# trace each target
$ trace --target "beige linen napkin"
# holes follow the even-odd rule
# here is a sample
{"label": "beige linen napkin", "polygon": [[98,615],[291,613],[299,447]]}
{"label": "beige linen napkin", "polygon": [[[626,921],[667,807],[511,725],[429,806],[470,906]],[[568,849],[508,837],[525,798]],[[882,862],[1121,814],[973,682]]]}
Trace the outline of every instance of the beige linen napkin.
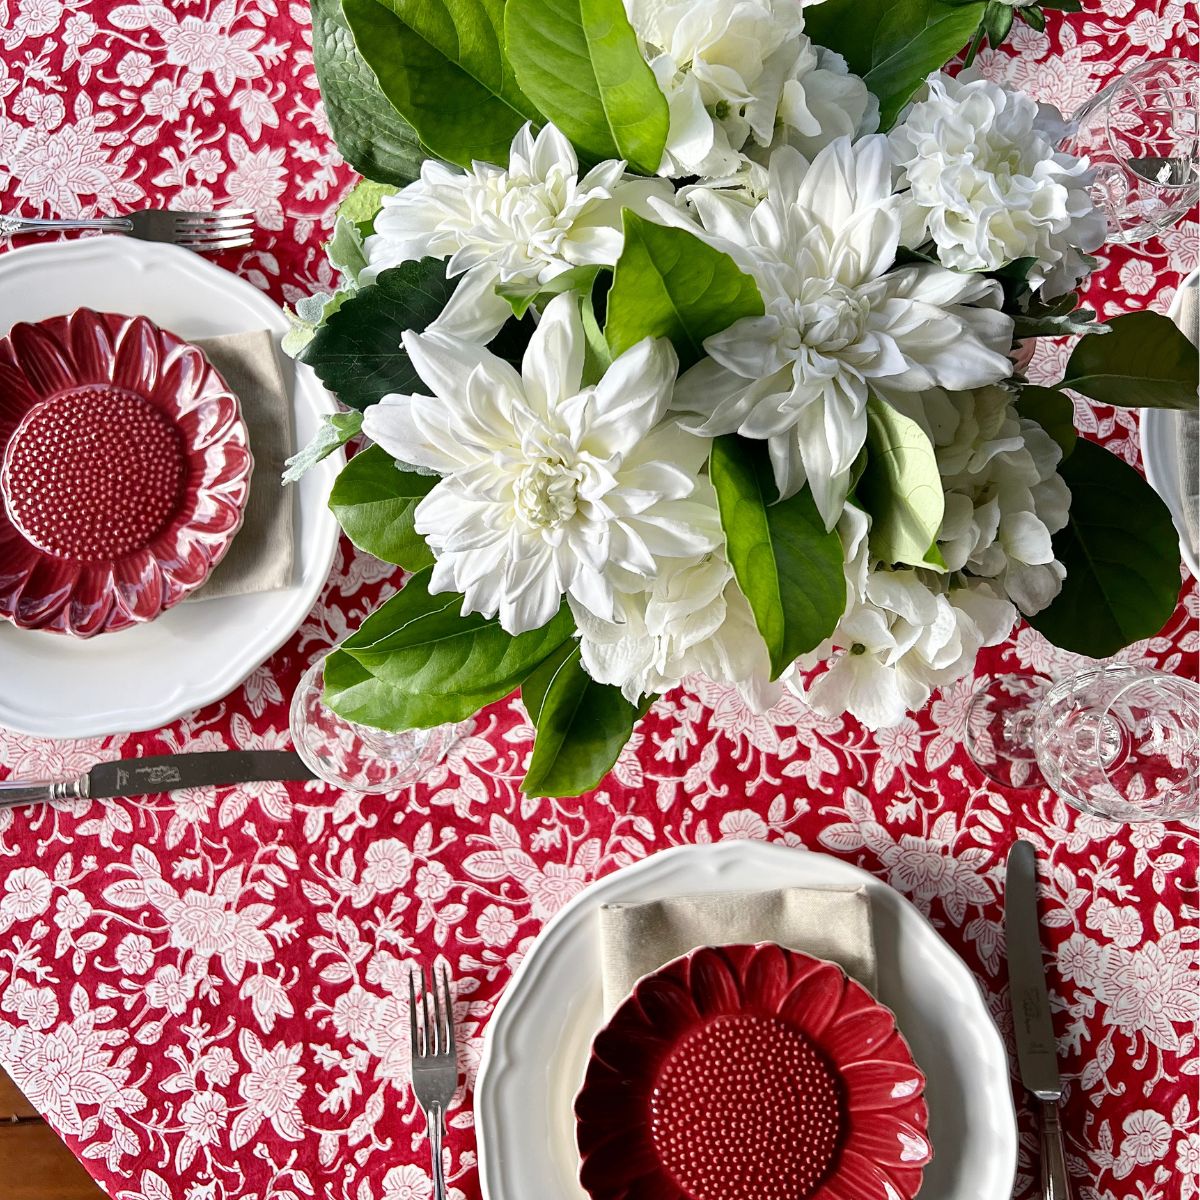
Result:
{"label": "beige linen napkin", "polygon": [[[1194,554],[1200,554],[1200,412],[1194,410],[1176,412],[1178,458],[1187,535]],[[1177,323],[1193,343],[1200,345],[1200,280],[1193,279],[1184,293]]]}
{"label": "beige linen napkin", "polygon": [[611,1015],[640,978],[697,947],[707,945],[770,942],[838,963],[847,973],[874,993],[876,989],[876,957],[872,933],[870,902],[866,889],[792,888],[758,892],[730,892],[601,906],[600,919],[604,1011]]}
{"label": "beige linen napkin", "polygon": [[291,403],[271,332],[264,330],[199,339],[195,342],[239,399],[247,427],[254,466],[243,524],[228,551],[207,582],[188,598],[193,601],[281,589],[291,584],[294,558],[293,511],[297,490],[281,486],[285,461],[294,451]]}

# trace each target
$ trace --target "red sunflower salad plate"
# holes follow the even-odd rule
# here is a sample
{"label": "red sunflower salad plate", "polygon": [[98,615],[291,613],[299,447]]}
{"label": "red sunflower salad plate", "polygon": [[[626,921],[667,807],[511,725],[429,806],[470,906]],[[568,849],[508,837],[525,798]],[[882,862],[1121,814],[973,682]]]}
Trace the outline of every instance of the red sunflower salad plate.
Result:
{"label": "red sunflower salad plate", "polygon": [[575,1107],[582,1184],[593,1200],[913,1200],[931,1156],[923,1077],[890,1012],[837,966],[773,944],[702,947],[643,978],[593,1042],[592,1055]]}
{"label": "red sunflower salad plate", "polygon": [[239,403],[200,350],[143,318],[79,310],[70,315],[14,326],[0,346],[0,616],[19,626],[87,637],[149,621],[199,587],[226,552],[242,522],[253,462]]}

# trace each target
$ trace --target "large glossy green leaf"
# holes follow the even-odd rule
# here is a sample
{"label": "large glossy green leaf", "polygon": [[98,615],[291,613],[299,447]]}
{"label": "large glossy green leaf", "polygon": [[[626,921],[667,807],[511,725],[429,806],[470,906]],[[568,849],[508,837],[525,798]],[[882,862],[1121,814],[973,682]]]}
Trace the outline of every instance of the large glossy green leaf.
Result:
{"label": "large glossy green leaf", "polygon": [[301,353],[301,360],[313,367],[320,380],[347,406],[361,410],[390,393],[410,393],[425,390],[400,341],[405,330],[421,331],[441,313],[457,282],[446,279],[442,261],[428,258],[384,270],[376,280],[345,301],[317,332]]}
{"label": "large glossy green leaf", "polygon": [[520,90],[503,50],[504,0],[343,0],[344,11],[359,51],[374,73],[385,96],[417,132],[422,143],[437,157],[468,167],[474,159],[507,165],[511,138],[527,120],[540,121],[540,114]]}
{"label": "large glossy green leaf", "polygon": [[515,689],[540,662],[572,636],[575,627],[566,605],[542,628],[513,637],[502,630],[498,622],[476,613],[461,615],[462,597],[456,593],[429,594],[430,568],[412,575],[403,589],[370,615],[357,632],[343,642],[342,648],[383,682],[410,695],[442,696],[448,702],[456,695],[499,699]]}
{"label": "large glossy green leaf", "polygon": [[944,494],[932,443],[919,425],[877,397],[868,399],[867,466],[856,488],[857,498],[871,516],[870,545],[873,553],[885,563],[937,567],[937,559],[928,557],[944,517]]}
{"label": "large glossy green leaf", "polygon": [[704,356],[703,341],[743,317],[763,314],[763,303],[755,281],[740,270],[729,256],[712,248],[687,231],[658,225],[626,209],[623,215],[624,243],[607,299],[606,338],[615,356],[648,336],[669,338],[677,351],[682,371]]}
{"label": "large glossy green leaf", "polygon": [[815,43],[841,53],[854,73],[863,76],[869,89],[880,99],[880,129],[887,130],[930,72],[940,69],[964,47],[979,26],[986,7],[985,0],[954,4],[938,0],[828,0],[805,8],[806,32]]}
{"label": "large glossy green leaf", "polygon": [[330,127],[343,158],[362,174],[380,183],[403,185],[417,178],[425,154],[414,129],[401,117],[381,89],[374,74],[358,50],[339,0],[311,0],[314,65]]}
{"label": "large glossy green leaf", "polygon": [[1080,392],[1098,402],[1121,407],[1151,407],[1195,410],[1198,402],[1197,382],[1200,371],[1200,355],[1184,333],[1166,316],[1146,311],[1120,315],[1107,322],[1111,332],[1102,337],[1085,337],[1074,347],[1061,385]]}
{"label": "large glossy green leaf", "polygon": [[621,0],[508,0],[505,15],[506,49],[521,89],[584,155],[596,159],[624,158],[633,170],[652,176],[658,169],[669,129],[668,104],[641,52]]}
{"label": "large glossy green leaf", "polygon": [[440,478],[399,469],[391,455],[378,446],[370,446],[349,461],[336,480],[328,502],[340,525],[355,546],[384,561],[415,571],[433,564],[434,558],[426,543],[414,528],[414,510]]}
{"label": "large glossy green leaf", "polygon": [[765,444],[730,435],[714,440],[710,460],[710,477],[715,488],[726,541],[726,551],[741,590],[747,598],[770,655],[773,677],[778,677],[799,655],[811,650],[832,633],[845,608],[846,596],[842,546],[837,534],[826,530],[808,488],[785,500],[774,503],[777,492]]}
{"label": "large glossy green leaf", "polygon": [[1017,410],[1020,415],[1036,422],[1059,446],[1066,458],[1073,450],[1078,439],[1074,424],[1074,406],[1069,396],[1055,389],[1029,385],[1021,387]]}
{"label": "large glossy green leaf", "polygon": [[579,645],[572,640],[564,645],[532,673],[522,685],[522,698],[536,729],[535,748],[521,789],[527,796],[575,796],[594,789],[609,772],[629,738],[640,711],[627,701],[616,687],[595,682],[581,666]]}
{"label": "large glossy green leaf", "polygon": [[1068,525],[1053,537],[1054,552],[1068,572],[1061,592],[1049,606],[1028,621],[1057,646],[1096,658],[1107,657],[1134,642],[1157,634],[1174,612],[1181,584],[1178,537],[1166,505],[1136,470],[1099,445],[1081,438],[1059,470],[1072,493]]}

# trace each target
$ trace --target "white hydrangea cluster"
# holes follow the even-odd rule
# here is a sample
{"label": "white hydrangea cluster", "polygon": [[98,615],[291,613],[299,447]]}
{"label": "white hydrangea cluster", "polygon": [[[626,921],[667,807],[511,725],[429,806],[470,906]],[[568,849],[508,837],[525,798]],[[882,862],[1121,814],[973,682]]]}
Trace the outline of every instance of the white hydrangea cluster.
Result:
{"label": "white hydrangea cluster", "polygon": [[842,57],[814,46],[804,32],[802,4],[793,0],[626,0],[627,12],[670,108],[670,130],[659,174],[675,177],[702,176],[718,179],[737,174],[749,153],[760,153],[780,144],[791,144],[810,156],[836,137],[874,131],[878,122],[878,105],[860,78],[850,74]]}
{"label": "white hydrangea cluster", "polygon": [[903,242],[913,248],[932,237],[941,263],[959,271],[995,270],[1020,258],[1036,260],[1029,280],[1050,297],[1068,292],[1091,268],[1085,255],[1099,248],[1106,234],[1105,216],[1095,207],[1089,189],[1092,177],[1086,161],[1058,150],[1068,128],[1058,110],[985,79],[934,73],[927,82],[927,97],[914,104],[888,137],[910,201]]}

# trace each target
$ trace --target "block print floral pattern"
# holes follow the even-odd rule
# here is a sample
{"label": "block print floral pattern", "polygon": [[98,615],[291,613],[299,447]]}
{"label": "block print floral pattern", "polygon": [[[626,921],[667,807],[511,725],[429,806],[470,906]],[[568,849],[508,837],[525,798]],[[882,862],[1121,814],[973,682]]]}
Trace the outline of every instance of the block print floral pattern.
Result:
{"label": "block print floral pattern", "polygon": [[[912,899],[978,974],[997,1022],[1009,1037],[1001,897],[1004,854],[1016,834],[1033,838],[1043,856],[1047,961],[1066,1078],[1069,1152],[1081,1200],[1190,1200],[1200,1194],[1200,1113],[1197,1109],[1197,832],[1192,826],[1149,824],[1130,831],[1072,813],[1047,791],[1000,793],[985,785],[960,748],[972,680],[952,686],[899,726],[872,736],[847,718],[818,718],[790,696],[765,715],[750,713],[735,690],[696,679],[658,701],[601,789],[582,800],[527,799],[517,789],[533,733],[515,701],[485,709],[425,783],[394,796],[352,797],[321,785],[266,785],[0,814],[0,1060],[116,1200],[430,1200],[422,1122],[409,1090],[407,971],[414,962],[445,961],[454,975],[465,1090],[451,1112],[447,1167],[454,1200],[479,1200],[470,1092],[493,1004],[545,921],[595,878],[667,846],[732,838],[764,839],[826,852],[864,866]],[[262,227],[254,247],[221,260],[279,300],[293,300],[329,281],[320,243],[351,177],[329,140],[312,70],[307,5],[266,0],[175,0],[166,4],[79,0],[0,0],[0,203],[30,215],[85,215],[145,204],[249,206]],[[307,662],[346,635],[401,578],[345,545],[321,601],[291,642],[227,698],[157,732],[58,744],[0,730],[0,773],[30,777],[78,774],[92,762],[145,752],[287,746],[287,699]],[[1119,72],[1152,54],[1196,55],[1195,16],[1176,0],[1104,0],[1038,34],[1018,23],[1010,48],[981,55],[983,73],[1071,110]],[[1194,218],[1132,253],[1110,249],[1089,296],[1105,316],[1144,305],[1163,312],[1200,251],[1200,226]],[[1198,592],[1189,580],[1168,628],[1123,656],[1184,674],[1196,672]],[[1078,662],[1025,628],[980,661],[979,671],[1068,671]],[[1079,404],[1079,427],[1138,462],[1136,417]],[[1024,1114],[1016,1197],[1036,1195],[1036,1137]],[[1030,372],[1056,379],[1070,346],[1043,342]]]}

